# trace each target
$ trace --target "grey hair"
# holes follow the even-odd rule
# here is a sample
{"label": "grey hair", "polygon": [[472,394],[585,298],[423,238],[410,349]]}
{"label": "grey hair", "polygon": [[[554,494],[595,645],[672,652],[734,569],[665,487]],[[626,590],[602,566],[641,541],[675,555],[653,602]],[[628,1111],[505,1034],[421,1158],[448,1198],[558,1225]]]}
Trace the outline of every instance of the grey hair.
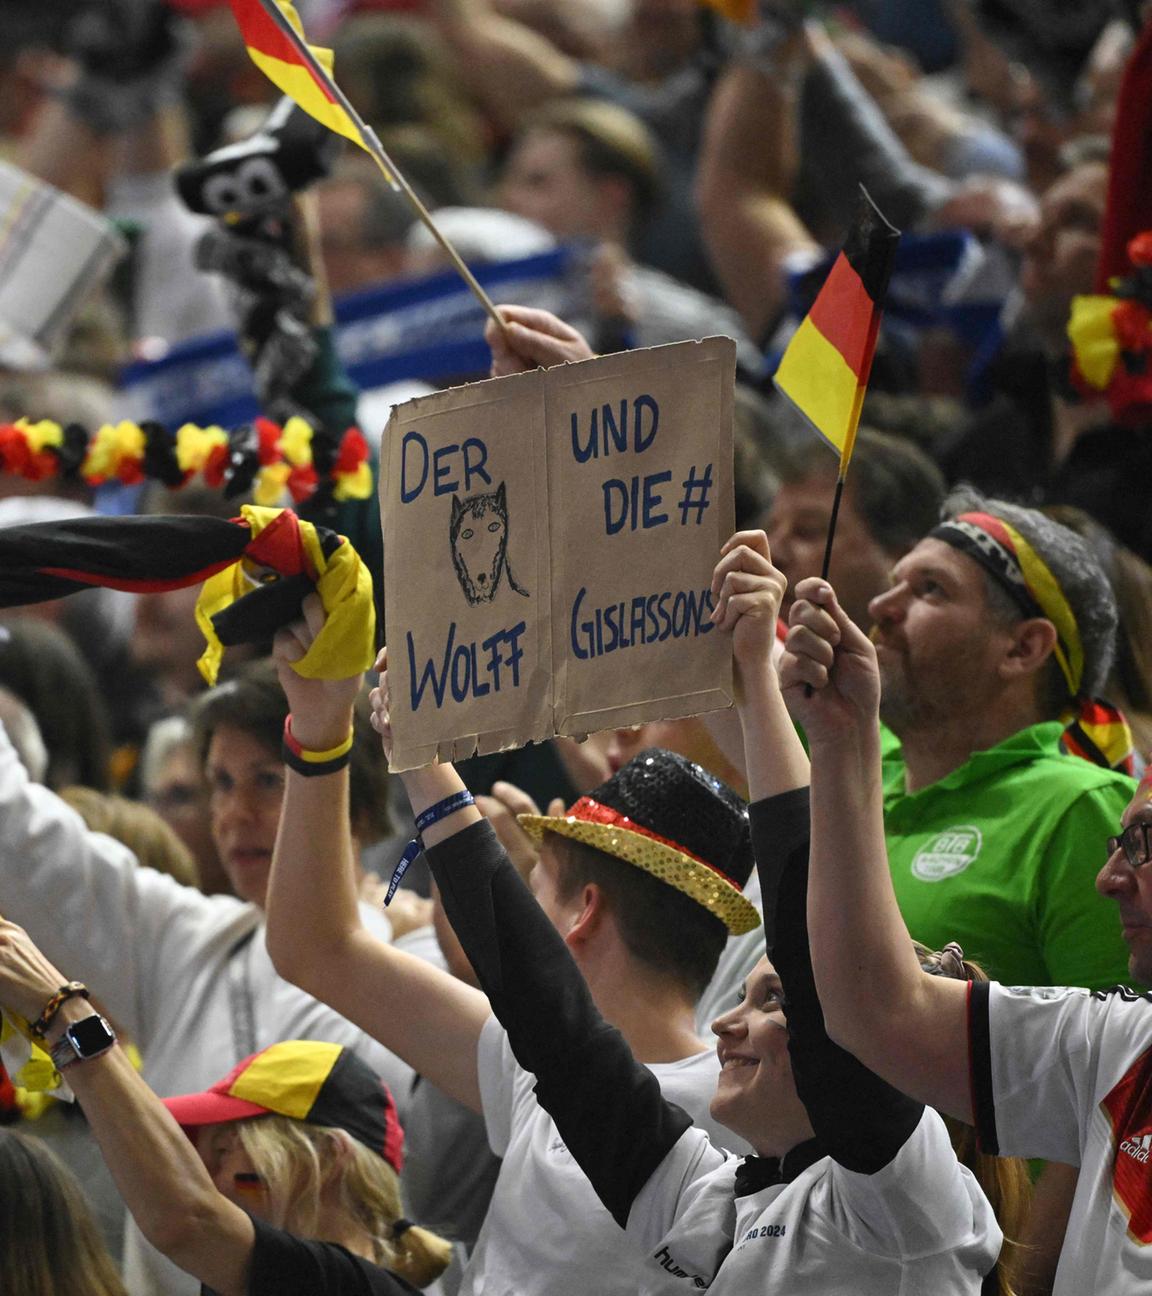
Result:
{"label": "grey hair", "polygon": [[[1110,672],[1114,656],[1118,619],[1115,597],[1107,574],[1089,544],[1081,536],[1037,510],[998,499],[987,498],[970,486],[961,486],[952,491],[944,502],[942,518],[953,518],[965,512],[984,512],[1003,520],[1019,532],[1046,563],[1060,587],[1077,622],[1084,655],[1084,665],[1080,692],[1090,696],[1100,692]],[[999,610],[1008,598],[991,576],[984,573],[991,608]],[[1053,711],[1057,713],[1068,699],[1068,690],[1061,674],[1058,685],[1052,685]],[[1019,619],[1019,609],[1014,606],[1013,617]]]}
{"label": "grey hair", "polygon": [[141,791],[146,799],[154,793],[160,770],[173,751],[182,746],[187,746],[193,753],[194,763],[199,764],[199,756],[191,724],[184,715],[176,714],[160,718],[149,727],[139,761]]}
{"label": "grey hair", "polygon": [[47,773],[49,758],[39,725],[31,709],[14,693],[0,685],[0,720],[18,756],[32,782],[43,783]]}

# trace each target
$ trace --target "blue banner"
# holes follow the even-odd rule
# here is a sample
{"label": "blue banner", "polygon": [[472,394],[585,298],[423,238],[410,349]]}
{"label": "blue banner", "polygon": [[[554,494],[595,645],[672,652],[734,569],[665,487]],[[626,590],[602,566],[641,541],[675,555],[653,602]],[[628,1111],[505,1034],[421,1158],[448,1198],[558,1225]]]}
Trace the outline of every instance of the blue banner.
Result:
{"label": "blue banner", "polygon": [[[454,270],[426,277],[399,281],[342,298],[335,303],[335,347],[347,373],[363,391],[411,378],[441,385],[486,374],[491,358],[482,334],[487,317],[482,307]],[[238,348],[234,332],[226,331],[181,343],[158,360],[134,362],[121,373],[121,385],[135,419],[152,418],[174,428],[185,422],[233,427],[259,414],[250,367]],[[573,282],[576,259],[571,249],[561,248],[531,257],[472,266],[475,276],[493,298],[545,307],[566,318],[577,295]]]}
{"label": "blue banner", "polygon": [[[967,379],[969,398],[978,399],[983,393],[984,371],[1003,343],[1005,316],[1011,307],[1017,270],[1011,253],[996,243],[984,244],[966,231],[945,231],[926,235],[903,234],[897,251],[884,308],[883,325],[890,340],[914,348],[920,331],[931,327],[947,329],[972,350]],[[807,314],[836,257],[832,253],[814,265],[789,274],[789,311],[797,322]],[[779,362],[779,354],[769,357],[772,370]]]}

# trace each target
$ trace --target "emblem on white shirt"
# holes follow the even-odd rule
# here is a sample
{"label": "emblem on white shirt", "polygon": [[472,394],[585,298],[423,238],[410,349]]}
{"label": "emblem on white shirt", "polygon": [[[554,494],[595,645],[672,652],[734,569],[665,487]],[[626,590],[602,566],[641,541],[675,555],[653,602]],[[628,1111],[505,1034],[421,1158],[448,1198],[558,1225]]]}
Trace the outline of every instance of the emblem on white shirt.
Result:
{"label": "emblem on white shirt", "polygon": [[965,870],[978,858],[982,845],[982,835],[980,830],[972,825],[958,825],[947,829],[937,835],[918,851],[912,862],[911,869],[913,875],[922,881],[935,882],[955,875]]}
{"label": "emblem on white shirt", "polygon": [[1128,1155],[1138,1162],[1145,1163],[1149,1161],[1150,1148],[1152,1148],[1152,1133],[1147,1133],[1137,1138],[1126,1139],[1120,1143],[1120,1151]]}
{"label": "emblem on white shirt", "polygon": [[1152,1140],[1152,1053],[1147,1051],[1134,1060],[1122,1078],[1102,1100],[1101,1107],[1111,1124],[1117,1150],[1112,1167],[1113,1193],[1116,1204],[1128,1219],[1128,1233],[1133,1240],[1144,1247],[1152,1244],[1152,1178],[1148,1171]]}

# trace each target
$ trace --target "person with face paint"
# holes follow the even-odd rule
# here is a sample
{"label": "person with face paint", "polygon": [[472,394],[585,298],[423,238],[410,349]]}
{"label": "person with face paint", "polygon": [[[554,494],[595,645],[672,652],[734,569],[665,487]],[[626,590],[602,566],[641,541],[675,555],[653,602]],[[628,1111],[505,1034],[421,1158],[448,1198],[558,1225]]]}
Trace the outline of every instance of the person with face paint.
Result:
{"label": "person with face paint", "polygon": [[[763,532],[743,532],[728,541],[714,575],[715,625],[731,633],[749,762],[751,832],[764,895],[767,956],[752,972],[740,1003],[714,1022],[721,1068],[711,1114],[751,1143],[757,1154],[741,1160],[724,1151],[661,1094],[658,1084],[598,1013],[560,938],[529,895],[486,824],[472,805],[450,809],[424,830],[423,839],[443,903],[521,1065],[536,1076],[535,1094],[599,1196],[646,1263],[642,1291],[684,1290],[893,1293],[915,1290],[980,1293],[999,1256],[1003,1237],[988,1201],[972,1174],[959,1164],[937,1113],[891,1088],[826,1038],[808,959],[804,907],[808,829],[807,762],[784,706],[771,658],[784,579],[772,566]],[[450,766],[431,766],[404,777],[418,815],[463,789]],[[389,744],[387,675],[374,696],[377,726]],[[528,816],[528,830],[558,831],[571,820]],[[617,822],[619,835],[644,841],[644,829]]]}
{"label": "person with face paint", "polygon": [[144,1235],[180,1269],[200,1280],[202,1296],[406,1296],[440,1276],[451,1256],[451,1245],[402,1217],[399,1183],[404,1138],[390,1091],[371,1068],[342,1045],[308,1040],[280,1041],[244,1059],[206,1091],[162,1100],[145,1083],[117,1042],[116,1032],[88,1001],[86,990],[63,997],[58,987],[72,988],[21,928],[0,918],[0,1005],[43,1027],[44,1046],[79,1101],[127,1207]]}
{"label": "person with face paint", "polygon": [[[848,619],[827,582],[811,578],[796,590],[781,682],[792,716],[805,727],[812,756],[811,878],[808,911],[816,980],[829,1034],[867,1066],[914,1097],[976,1126],[983,1150],[996,1154],[1046,1158],[1079,1166],[1079,1179],[1052,1290],[1056,1296],[1124,1296],[1152,1285],[1152,1011],[1148,994],[1117,986],[1109,990],[960,983],[926,976],[910,954],[886,859],[877,721],[880,681],[875,647]],[[1117,833],[1098,845],[1107,855],[1096,889],[1117,904],[1132,978],[1143,983],[1152,976],[1152,780],[1146,776],[1120,819]]]}

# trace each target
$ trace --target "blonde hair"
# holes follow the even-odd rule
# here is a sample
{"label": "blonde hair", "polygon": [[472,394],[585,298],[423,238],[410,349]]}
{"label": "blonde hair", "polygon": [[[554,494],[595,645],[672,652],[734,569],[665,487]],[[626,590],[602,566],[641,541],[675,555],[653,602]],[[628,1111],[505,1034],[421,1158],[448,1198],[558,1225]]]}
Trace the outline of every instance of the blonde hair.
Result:
{"label": "blonde hair", "polygon": [[122,796],[101,792],[89,787],[78,785],[62,789],[60,797],[81,815],[90,831],[99,832],[118,840],[134,853],[139,864],[170,876],[183,885],[195,887],[200,883],[194,857],[171,827],[150,807]]}
{"label": "blonde hair", "polygon": [[375,1261],[419,1288],[428,1285],[446,1269],[452,1257],[451,1243],[432,1232],[403,1219],[398,1175],[384,1159],[342,1131],[273,1114],[239,1121],[237,1126],[242,1144],[267,1191],[269,1202],[269,1222],[298,1236],[315,1238],[321,1208],[321,1192],[334,1164],[344,1164],[338,1187],[338,1209],[372,1237]]}
{"label": "blonde hair", "polygon": [[[1026,1161],[1020,1158],[988,1155],[981,1150],[973,1126],[943,1114],[957,1160],[970,1170],[988,1199],[1004,1236],[1003,1246],[995,1270],[997,1296],[1016,1296],[1025,1246],[1019,1241],[1027,1222],[1032,1198],[1032,1184]],[[912,942],[924,972],[960,980],[985,982],[990,979],[979,965],[965,958],[962,949],[952,942],[939,951],[933,951],[916,941]]]}
{"label": "blonde hair", "polygon": [[128,1296],[114,1264],[104,1246],[87,1203],[73,1174],[41,1141],[5,1128],[0,1133],[0,1275],[13,1275],[23,1296]]}

